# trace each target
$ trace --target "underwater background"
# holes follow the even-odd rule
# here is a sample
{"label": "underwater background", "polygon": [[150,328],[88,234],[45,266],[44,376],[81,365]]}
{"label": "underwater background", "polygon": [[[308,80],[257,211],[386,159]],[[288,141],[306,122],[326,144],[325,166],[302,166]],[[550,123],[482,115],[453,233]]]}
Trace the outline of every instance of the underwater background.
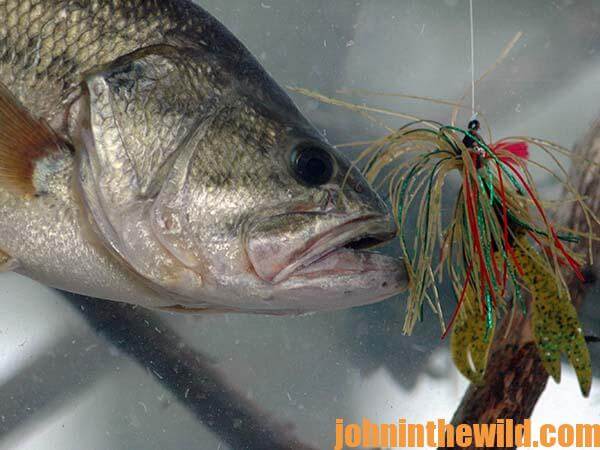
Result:
{"label": "underwater background", "polygon": [[[321,449],[333,447],[335,418],[391,422],[403,417],[413,422],[452,417],[467,384],[452,365],[436,319],[430,312],[412,336],[402,336],[403,296],[373,306],[340,312],[288,318],[235,315],[181,316],[161,314],[161,320],[180,334],[182,346],[198,351],[208,366],[217,370],[239,393],[282,422],[288,423],[303,441]],[[130,356],[126,346],[141,344],[119,339],[110,327],[124,326],[116,317],[96,326],[87,317],[95,302],[71,297],[14,274],[0,276],[0,448],[25,450],[44,449],[225,449],[230,447],[166,388],[163,370],[177,370],[154,361],[146,367]],[[335,97],[338,89],[364,89],[458,100],[469,87],[470,76],[468,0],[203,0],[198,2],[236,34],[283,86],[303,87]],[[507,42],[519,31],[525,33],[506,61],[477,87],[477,103],[498,136],[522,134],[541,137],[571,148],[600,115],[600,2],[592,0],[477,0],[475,12],[475,70],[479,75],[495,62]],[[582,399],[572,370],[565,365],[562,384],[550,382],[532,417],[535,422],[597,422],[600,417],[600,397],[597,378],[589,399]],[[384,130],[353,113],[294,94],[300,107],[334,145],[380,137]],[[354,96],[346,98],[448,123],[451,108],[436,104],[389,97]],[[591,289],[582,312],[586,334],[600,334],[600,300],[597,289]],[[540,176],[538,180],[546,196],[561,194],[551,179]],[[595,373],[600,373],[600,344],[590,344]],[[158,339],[137,350],[151,355]],[[148,325],[144,330],[159,335],[165,330]],[[452,306],[451,292],[445,292],[447,306]],[[135,321],[136,311],[124,306]],[[387,121],[397,127],[403,122]]]}

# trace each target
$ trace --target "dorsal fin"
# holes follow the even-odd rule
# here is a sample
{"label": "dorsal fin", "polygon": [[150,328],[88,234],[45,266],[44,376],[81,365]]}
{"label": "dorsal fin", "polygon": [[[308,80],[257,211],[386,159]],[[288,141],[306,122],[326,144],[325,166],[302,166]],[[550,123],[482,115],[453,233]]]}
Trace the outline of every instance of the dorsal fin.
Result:
{"label": "dorsal fin", "polygon": [[46,123],[33,117],[2,83],[0,83],[0,183],[3,187],[12,191],[27,195],[32,195],[36,193],[33,178],[37,161],[61,152],[61,140]]}

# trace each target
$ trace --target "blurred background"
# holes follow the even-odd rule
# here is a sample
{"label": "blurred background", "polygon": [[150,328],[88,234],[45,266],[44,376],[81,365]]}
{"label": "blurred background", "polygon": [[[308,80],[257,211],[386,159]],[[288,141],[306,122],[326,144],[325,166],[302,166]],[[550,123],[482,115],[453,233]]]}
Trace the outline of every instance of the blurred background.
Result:
{"label": "blurred background", "polygon": [[[369,307],[340,312],[289,318],[238,315],[180,316],[164,314],[160,318],[179,333],[181,346],[198,351],[239,393],[282,422],[315,448],[333,448],[335,418],[394,421],[403,416],[412,422],[451,417],[467,385],[452,365],[436,319],[429,314],[411,337],[401,335],[405,299],[400,297]],[[166,386],[159,360],[145,365],[129,356],[129,339],[112,337],[110,327],[119,325],[118,317],[104,322],[102,333],[86,319],[86,301],[66,300],[64,295],[11,273],[0,276],[0,448],[26,450],[59,449],[230,449],[209,424],[198,419]],[[244,42],[281,85],[307,88],[334,97],[339,89],[364,89],[458,100],[470,86],[469,0],[198,0],[199,4],[215,15]],[[519,30],[524,34],[505,62],[477,87],[476,102],[498,136],[523,134],[546,138],[571,148],[600,114],[600,2],[593,0],[475,0],[475,70],[481,76]],[[562,384],[550,383],[532,418],[538,422],[598,422],[600,418],[600,394],[596,383],[589,399],[581,398],[572,370],[565,366]],[[293,95],[300,107],[333,144],[371,139],[384,131],[356,114]],[[446,122],[450,121],[450,107],[396,98],[354,95],[343,98]],[[586,334],[600,334],[598,290],[591,292],[583,311]],[[600,344],[591,344],[596,372],[600,373]],[[547,194],[556,188],[550,179],[539,178]],[[159,335],[164,331],[147,323],[146,332]],[[149,339],[147,351],[151,353],[156,341]],[[458,122],[465,125],[470,117],[461,115]]]}

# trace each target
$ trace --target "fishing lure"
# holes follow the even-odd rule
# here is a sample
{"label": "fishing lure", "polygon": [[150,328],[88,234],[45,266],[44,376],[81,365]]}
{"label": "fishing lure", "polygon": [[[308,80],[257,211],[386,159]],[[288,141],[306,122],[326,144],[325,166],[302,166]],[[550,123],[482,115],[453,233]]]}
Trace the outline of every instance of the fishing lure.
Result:
{"label": "fishing lure", "polygon": [[[457,368],[471,381],[478,383],[482,381],[496,324],[501,316],[518,307],[526,315],[528,310],[524,292],[529,292],[531,300],[530,316],[535,341],[544,367],[556,381],[560,381],[560,357],[564,352],[575,369],[583,395],[588,395],[591,382],[591,363],[584,337],[565,281],[568,270],[582,281],[581,265],[584,259],[569,248],[569,244],[578,242],[583,234],[559,226],[553,222],[537,191],[528,167],[530,144],[549,154],[568,152],[555,144],[532,138],[505,139],[490,145],[480,137],[478,120],[472,120],[467,130],[430,122],[412,123],[371,146],[363,156],[370,155],[365,172],[371,183],[382,177],[387,182],[400,232],[400,247],[407,264],[411,280],[404,331],[411,334],[416,322],[423,319],[425,305],[429,304],[440,319],[444,337],[454,325],[451,340],[451,352]],[[444,225],[443,214],[444,181],[453,173],[460,174],[460,186],[450,219]],[[444,320],[438,289],[446,273],[458,301],[448,325]],[[563,182],[581,205],[589,221],[597,220],[566,178]],[[408,223],[412,208],[416,208],[416,225]],[[411,152],[416,155],[404,162],[397,162]],[[539,167],[559,178],[557,174],[537,162]]]}

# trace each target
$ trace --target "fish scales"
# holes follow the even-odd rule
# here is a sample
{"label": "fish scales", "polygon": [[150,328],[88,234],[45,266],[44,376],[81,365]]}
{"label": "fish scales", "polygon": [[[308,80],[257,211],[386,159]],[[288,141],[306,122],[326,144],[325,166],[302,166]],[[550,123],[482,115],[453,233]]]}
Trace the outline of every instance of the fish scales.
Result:
{"label": "fish scales", "polygon": [[[117,0],[61,0],[0,0],[0,14],[5,25],[0,28],[0,78],[25,105],[42,117],[49,119],[61,114],[65,103],[79,91],[82,75],[94,67],[112,62],[116,58],[130,53],[140,48],[168,42],[183,42],[196,45],[204,45],[218,52],[226,52],[239,62],[250,56],[222,25],[198,7],[188,2],[156,0],[121,1]],[[30,95],[39,91],[40,82],[45,85],[44,94]]]}

